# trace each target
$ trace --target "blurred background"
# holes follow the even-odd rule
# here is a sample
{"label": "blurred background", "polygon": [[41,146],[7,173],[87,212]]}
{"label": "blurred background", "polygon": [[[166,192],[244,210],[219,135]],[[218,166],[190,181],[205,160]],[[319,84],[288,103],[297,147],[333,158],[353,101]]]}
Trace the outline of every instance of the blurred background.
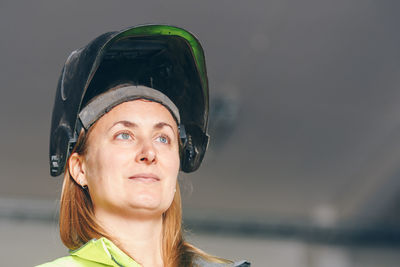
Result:
{"label": "blurred background", "polygon": [[47,0],[25,1],[0,0],[0,77],[1,85],[0,110],[0,255],[3,266],[31,266],[68,254],[58,237],[57,215],[62,179],[49,176],[48,149],[50,121],[57,80],[68,54],[103,33],[142,23],[167,23],[188,29],[198,36],[205,50],[211,92],[210,147],[200,170],[190,175],[180,175],[184,199],[184,220],[189,241],[213,254],[235,260],[248,259],[256,266],[312,267],[399,266],[400,255],[400,36],[398,32],[400,2],[387,0],[328,0],[177,1],[79,0],[59,1]]}

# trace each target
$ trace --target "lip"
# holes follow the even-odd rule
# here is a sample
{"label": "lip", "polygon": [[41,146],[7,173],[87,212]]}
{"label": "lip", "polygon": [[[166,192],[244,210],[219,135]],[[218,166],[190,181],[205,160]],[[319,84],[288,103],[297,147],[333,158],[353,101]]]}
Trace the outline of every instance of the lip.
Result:
{"label": "lip", "polygon": [[134,180],[135,181],[151,183],[152,182],[156,182],[160,181],[160,179],[157,175],[150,173],[140,173],[129,177],[130,180]]}

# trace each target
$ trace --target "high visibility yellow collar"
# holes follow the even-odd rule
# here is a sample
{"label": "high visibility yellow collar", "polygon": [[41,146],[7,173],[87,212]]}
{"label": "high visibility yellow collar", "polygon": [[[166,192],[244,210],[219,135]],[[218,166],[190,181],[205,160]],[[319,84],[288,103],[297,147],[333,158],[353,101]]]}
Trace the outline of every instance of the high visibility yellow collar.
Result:
{"label": "high visibility yellow collar", "polygon": [[106,238],[103,237],[99,239],[93,239],[88,242],[84,245],[78,249],[70,252],[70,256],[76,256],[83,259],[90,261],[108,265],[112,266],[137,267],[141,267],[141,265],[136,262],[130,257],[117,247],[116,245]]}

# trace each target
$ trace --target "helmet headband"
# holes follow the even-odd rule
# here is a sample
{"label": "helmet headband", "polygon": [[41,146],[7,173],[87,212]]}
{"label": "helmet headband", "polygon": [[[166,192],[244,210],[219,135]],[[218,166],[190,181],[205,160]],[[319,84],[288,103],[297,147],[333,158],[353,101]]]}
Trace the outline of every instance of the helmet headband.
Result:
{"label": "helmet headband", "polygon": [[171,113],[179,126],[180,122],[180,118],[179,111],[175,104],[165,95],[159,91],[145,86],[127,86],[110,90],[93,98],[79,113],[79,118],[85,130],[88,130],[92,124],[96,122],[99,118],[109,111],[114,107],[124,102],[140,99],[145,99],[160,103],[168,109]]}

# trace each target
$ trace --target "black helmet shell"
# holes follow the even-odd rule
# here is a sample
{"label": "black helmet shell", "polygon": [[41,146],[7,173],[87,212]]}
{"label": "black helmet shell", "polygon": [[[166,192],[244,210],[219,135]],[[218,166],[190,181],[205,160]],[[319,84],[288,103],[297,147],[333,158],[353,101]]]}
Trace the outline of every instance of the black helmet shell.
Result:
{"label": "black helmet shell", "polygon": [[208,82],[203,49],[194,35],[183,29],[177,27],[165,25],[141,25],[114,32],[105,33],[95,39],[86,46],[71,53],[67,59],[61,73],[58,83],[53,110],[50,137],[50,175],[59,176],[64,170],[65,164],[70,152],[75,144],[80,130],[80,124],[77,113],[94,97],[106,91],[111,86],[123,83],[148,86],[160,91],[171,99],[178,108],[181,116],[181,134],[184,138],[183,154],[181,156],[181,170],[188,172],[195,171],[200,165],[208,144],[207,130],[209,101]]}

